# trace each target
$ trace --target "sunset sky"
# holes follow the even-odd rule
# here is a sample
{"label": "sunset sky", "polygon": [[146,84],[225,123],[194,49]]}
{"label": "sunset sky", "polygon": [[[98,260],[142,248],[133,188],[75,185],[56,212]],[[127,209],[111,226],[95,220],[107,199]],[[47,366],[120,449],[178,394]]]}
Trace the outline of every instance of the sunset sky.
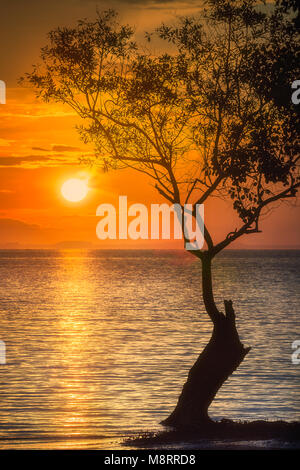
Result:
{"label": "sunset sky", "polygon": [[[136,38],[142,37],[143,30],[150,30],[162,21],[174,18],[176,14],[190,13],[196,10],[200,2],[126,1],[104,3],[86,0],[55,0],[42,2],[38,0],[2,0],[1,5],[0,28],[0,79],[7,83],[7,104],[0,107],[0,247],[48,247],[58,243],[75,241],[86,242],[97,248],[142,247],[148,248],[159,247],[180,247],[179,243],[159,242],[100,242],[96,237],[96,207],[102,203],[112,203],[117,206],[119,195],[128,195],[128,203],[139,202],[145,204],[163,202],[147,178],[128,170],[103,173],[95,167],[89,168],[78,162],[81,156],[93,155],[92,149],[85,146],[80,140],[74,127],[79,121],[75,114],[67,107],[42,103],[35,98],[33,90],[18,86],[18,78],[31,69],[32,64],[37,63],[40,49],[47,42],[46,33],[57,26],[71,26],[80,18],[95,16],[96,8],[116,7],[121,13],[121,18],[136,26]],[[263,233],[242,238],[231,248],[300,248],[300,236],[299,205],[285,203],[265,219],[262,225]],[[239,225],[230,209],[230,205],[215,201],[205,206],[205,219],[217,239]],[[76,178],[88,178],[90,190],[87,197],[77,204],[69,202],[61,196],[61,186],[67,179]]]}

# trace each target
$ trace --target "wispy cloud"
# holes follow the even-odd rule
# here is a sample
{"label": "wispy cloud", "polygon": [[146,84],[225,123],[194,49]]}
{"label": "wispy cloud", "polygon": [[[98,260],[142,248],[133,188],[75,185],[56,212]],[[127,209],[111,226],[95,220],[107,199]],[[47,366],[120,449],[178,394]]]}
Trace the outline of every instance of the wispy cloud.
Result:
{"label": "wispy cloud", "polygon": [[37,164],[34,166],[50,166],[71,165],[78,164],[78,160],[67,159],[61,155],[29,155],[27,156],[6,156],[0,157],[0,166],[7,166],[11,167],[20,166],[25,166],[29,164]]}
{"label": "wispy cloud", "polygon": [[77,152],[82,150],[78,147],[69,146],[65,145],[53,145],[52,147],[52,151],[59,152]]}
{"label": "wispy cloud", "polygon": [[0,147],[7,147],[12,146],[10,145],[16,141],[13,140],[9,140],[1,138],[0,139]]}

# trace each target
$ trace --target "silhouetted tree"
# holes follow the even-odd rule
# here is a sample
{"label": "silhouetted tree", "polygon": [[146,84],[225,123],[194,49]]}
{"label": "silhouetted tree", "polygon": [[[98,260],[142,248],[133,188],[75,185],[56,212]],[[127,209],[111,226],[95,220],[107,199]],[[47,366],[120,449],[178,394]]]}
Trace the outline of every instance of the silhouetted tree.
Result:
{"label": "silhouetted tree", "polygon": [[255,85],[260,95],[262,94],[268,99],[273,99],[277,106],[286,108],[289,115],[293,117],[295,113],[299,114],[300,108],[293,106],[291,99],[291,85],[294,80],[300,77],[299,65],[300,61],[300,25],[299,21],[300,17],[300,6],[298,1],[290,0],[277,0],[276,4],[276,8],[273,8],[266,24],[269,35],[269,39],[262,44],[258,43],[253,49],[249,62],[249,70],[253,70],[255,74]]}
{"label": "silhouetted tree", "polygon": [[[55,100],[70,105],[83,120],[79,130],[84,141],[95,145],[95,162],[101,163],[104,169],[130,167],[146,174],[155,181],[156,189],[169,203],[192,203],[194,217],[197,205],[216,195],[231,200],[241,222],[222,241],[215,242],[210,227],[204,226],[205,249],[191,251],[202,263],[202,293],[206,311],[213,324],[212,337],[190,371],[175,409],[163,423],[177,427],[198,426],[209,422],[208,408],[222,384],[241,363],[250,349],[244,347],[239,338],[235,323],[235,315],[231,301],[225,301],[225,314],[215,304],[212,283],[212,260],[220,252],[242,236],[259,232],[261,215],[276,201],[295,197],[299,186],[299,142],[293,118],[297,115],[290,104],[283,106],[269,89],[272,82],[272,76],[286,52],[281,50],[275,61],[274,49],[276,41],[274,26],[281,14],[287,27],[292,21],[281,5],[268,10],[253,0],[210,0],[205,9],[193,18],[181,18],[175,26],[163,25],[153,34],[171,45],[172,53],[165,52],[158,56],[140,53],[134,41],[132,28],[118,25],[116,14],[112,11],[101,13],[94,22],[82,21],[74,28],[59,28],[49,34],[50,44],[42,49],[42,64],[26,77],[45,101]],[[281,33],[294,42],[295,31],[292,27]],[[291,66],[288,77],[280,68],[280,75],[286,80],[293,76]]]}
{"label": "silhouetted tree", "polygon": [[[299,29],[300,25],[300,7],[299,0],[276,0],[277,11],[282,12],[286,14],[292,15],[292,22],[294,23],[295,27]],[[290,22],[290,18],[289,18],[289,24]]]}

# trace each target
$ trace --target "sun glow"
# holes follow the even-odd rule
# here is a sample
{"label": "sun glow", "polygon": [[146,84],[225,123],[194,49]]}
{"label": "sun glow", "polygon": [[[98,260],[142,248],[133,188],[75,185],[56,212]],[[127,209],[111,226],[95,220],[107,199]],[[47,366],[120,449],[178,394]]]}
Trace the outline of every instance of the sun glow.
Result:
{"label": "sun glow", "polygon": [[73,178],[68,180],[63,184],[61,188],[61,192],[64,198],[69,201],[72,202],[78,202],[82,200],[87,196],[89,189],[85,180],[80,179],[76,178]]}

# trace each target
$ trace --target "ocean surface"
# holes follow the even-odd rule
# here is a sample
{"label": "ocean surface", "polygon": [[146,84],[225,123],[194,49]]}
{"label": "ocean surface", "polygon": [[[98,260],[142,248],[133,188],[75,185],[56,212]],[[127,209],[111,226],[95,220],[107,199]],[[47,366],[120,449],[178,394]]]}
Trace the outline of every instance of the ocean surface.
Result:
{"label": "ocean surface", "polygon": [[[7,364],[0,366],[0,449],[29,449],[121,449],[125,438],[144,432],[162,429],[159,423],[174,407],[189,369],[210,337],[211,325],[202,306],[200,265],[195,257],[180,251],[119,250],[83,251],[0,250],[0,339],[6,343]],[[300,364],[293,364],[291,358],[293,341],[300,340],[300,251],[227,251],[214,260],[214,283],[217,303],[222,308],[223,299],[233,299],[239,332],[245,346],[252,346],[252,350],[239,368],[220,390],[209,414],[216,420],[227,418],[238,420],[300,420]],[[257,441],[252,446],[268,447],[269,442]],[[244,443],[226,443],[236,448]]]}

